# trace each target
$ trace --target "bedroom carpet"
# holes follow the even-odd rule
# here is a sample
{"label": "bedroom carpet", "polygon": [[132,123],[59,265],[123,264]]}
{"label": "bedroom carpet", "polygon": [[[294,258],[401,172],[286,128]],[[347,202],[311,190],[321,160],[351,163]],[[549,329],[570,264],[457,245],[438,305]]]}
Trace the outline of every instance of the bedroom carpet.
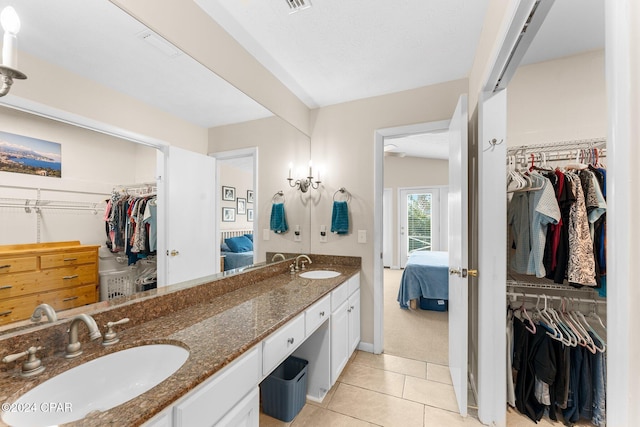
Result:
{"label": "bedroom carpet", "polygon": [[403,270],[393,270],[384,268],[384,353],[437,364],[448,365],[448,312],[441,312],[416,309],[401,309],[397,300],[399,285]]}

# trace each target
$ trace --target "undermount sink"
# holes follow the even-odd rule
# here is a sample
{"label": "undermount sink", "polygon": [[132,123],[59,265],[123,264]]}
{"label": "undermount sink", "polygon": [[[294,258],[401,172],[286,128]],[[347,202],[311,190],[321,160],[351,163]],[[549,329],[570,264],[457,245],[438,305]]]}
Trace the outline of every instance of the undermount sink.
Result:
{"label": "undermount sink", "polygon": [[2,421],[10,425],[48,426],[61,424],[81,419],[91,412],[108,410],[140,395],[166,379],[181,367],[186,361],[189,355],[189,351],[177,345],[167,344],[152,344],[139,346],[112,353],[87,362],[62,373],[44,382],[24,394],[10,406],[16,410],[2,413]]}
{"label": "undermount sink", "polygon": [[313,270],[298,274],[299,277],[311,279],[324,279],[333,278],[338,276],[342,273],[336,271],[328,270]]}

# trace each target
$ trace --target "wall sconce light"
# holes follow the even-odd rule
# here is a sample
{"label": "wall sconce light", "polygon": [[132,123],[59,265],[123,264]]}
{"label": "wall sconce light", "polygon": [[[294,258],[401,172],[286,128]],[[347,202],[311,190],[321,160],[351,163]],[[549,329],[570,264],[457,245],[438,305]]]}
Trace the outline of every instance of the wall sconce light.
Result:
{"label": "wall sconce light", "polygon": [[5,95],[9,92],[14,79],[24,79],[28,78],[25,74],[17,70],[17,34],[20,29],[20,20],[14,8],[10,6],[6,6],[0,14],[0,23],[4,31],[2,53],[2,63],[0,66],[0,76],[2,83],[0,90],[0,97]]}
{"label": "wall sconce light", "polygon": [[319,170],[317,180],[314,181],[314,178],[312,168],[312,163],[310,160],[309,163],[308,176],[305,178],[293,180],[292,175],[292,163],[289,164],[289,175],[287,179],[289,182],[290,187],[297,187],[301,192],[306,193],[310,187],[314,189],[318,189],[321,182],[320,178],[320,174]]}

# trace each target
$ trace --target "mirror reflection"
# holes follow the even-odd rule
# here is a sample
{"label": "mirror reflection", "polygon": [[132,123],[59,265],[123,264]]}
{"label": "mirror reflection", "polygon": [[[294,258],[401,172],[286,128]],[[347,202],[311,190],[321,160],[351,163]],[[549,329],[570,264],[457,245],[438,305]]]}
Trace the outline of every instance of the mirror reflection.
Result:
{"label": "mirror reflection", "polygon": [[[39,303],[48,302],[58,311],[107,299],[111,305],[129,293],[152,288],[158,271],[153,262],[162,262],[163,253],[154,253],[147,236],[135,264],[125,249],[114,253],[106,242],[111,241],[107,205],[114,193],[146,199],[154,193],[159,149],[145,145],[149,139],[162,139],[156,135],[146,138],[133,134],[126,139],[61,122],[57,118],[72,122],[57,106],[46,105],[52,94],[37,90],[43,87],[42,72],[45,68],[67,77],[56,86],[69,98],[124,96],[130,101],[122,105],[133,126],[163,116],[179,135],[167,134],[167,140],[186,149],[211,155],[246,148],[255,149],[253,172],[246,177],[229,177],[224,170],[228,165],[221,161],[217,183],[216,205],[218,237],[210,244],[218,248],[224,240],[223,231],[241,231],[255,236],[252,258],[240,268],[271,260],[270,253],[297,253],[309,251],[309,206],[287,184],[287,167],[290,162],[308,163],[310,146],[308,137],[249,98],[109,2],[69,0],[52,3],[45,0],[38,0],[15,6],[23,24],[19,39],[19,66],[30,78],[13,87],[11,95],[0,99],[0,117],[3,123],[2,147],[43,141],[59,147],[61,177],[46,176],[34,166],[29,174],[1,169],[0,202],[0,243],[10,259],[17,251],[31,250],[17,245],[45,243],[66,246],[73,252],[77,242],[92,254],[82,261],[61,261],[74,264],[60,267],[62,279],[75,283],[69,289],[83,288],[83,295],[63,293],[42,272],[44,255],[34,255],[35,264],[6,276],[0,272],[1,287],[11,286],[12,292],[7,298],[0,293],[0,331],[4,332],[15,326],[29,325],[28,317]],[[293,232],[277,234],[270,230],[272,195],[284,191],[287,218],[291,227],[299,227],[302,238],[297,242]],[[121,282],[131,280],[130,291],[118,289],[107,292],[96,285],[102,282]],[[222,200],[222,185],[236,189],[235,201]],[[25,163],[26,156],[8,156],[2,155],[1,162]],[[234,207],[236,222],[224,221],[224,207]],[[19,317],[1,314],[15,309],[19,305],[23,306]],[[216,259],[211,262],[219,270],[224,270],[224,259]],[[0,0],[0,9],[9,4],[8,0]],[[224,275],[237,273],[239,269],[231,268]],[[195,130],[180,135],[180,129]],[[156,116],[148,116],[150,105]],[[107,122],[111,112],[103,111]],[[93,94],[87,88],[100,88]]]}

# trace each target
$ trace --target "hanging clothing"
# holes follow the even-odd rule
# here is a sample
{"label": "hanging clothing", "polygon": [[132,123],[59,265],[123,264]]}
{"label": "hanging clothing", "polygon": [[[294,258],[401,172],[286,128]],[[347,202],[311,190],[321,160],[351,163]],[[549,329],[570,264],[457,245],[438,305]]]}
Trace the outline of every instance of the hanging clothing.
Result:
{"label": "hanging clothing", "polygon": [[570,172],[564,175],[570,178],[576,193],[576,202],[571,206],[569,220],[569,260],[567,268],[567,277],[570,284],[579,285],[595,286],[595,266],[593,254],[593,243],[590,233],[584,195],[580,179],[575,172]]}

